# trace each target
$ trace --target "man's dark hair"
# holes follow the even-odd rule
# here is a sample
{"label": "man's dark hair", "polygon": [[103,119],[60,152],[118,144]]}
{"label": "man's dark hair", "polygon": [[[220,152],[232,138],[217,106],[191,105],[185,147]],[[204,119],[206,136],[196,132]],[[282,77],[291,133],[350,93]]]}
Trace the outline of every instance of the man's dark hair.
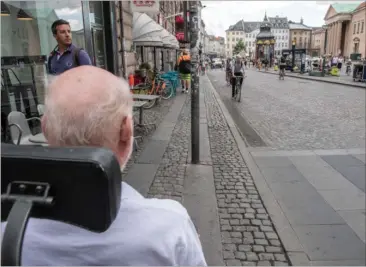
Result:
{"label": "man's dark hair", "polygon": [[60,20],[56,20],[55,23],[54,21],[51,27],[51,29],[53,34],[57,34],[57,26],[61,25],[65,25],[65,24],[70,26],[70,23],[67,21],[62,19],[58,19]]}

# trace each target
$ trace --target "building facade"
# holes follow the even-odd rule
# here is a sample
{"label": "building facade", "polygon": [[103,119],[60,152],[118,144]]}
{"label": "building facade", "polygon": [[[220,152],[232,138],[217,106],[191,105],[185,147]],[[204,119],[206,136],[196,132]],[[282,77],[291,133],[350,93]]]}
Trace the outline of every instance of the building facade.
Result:
{"label": "building facade", "polygon": [[268,18],[270,23],[271,23],[271,30],[275,37],[276,43],[274,48],[275,50],[275,56],[277,56],[281,55],[282,50],[285,49],[289,49],[289,44],[290,32],[287,17],[281,17],[278,16],[274,17],[270,17]]}
{"label": "building facade", "polygon": [[[44,103],[45,89],[48,80],[47,65],[47,59],[51,52],[56,46],[56,42],[51,31],[51,25],[55,20],[64,19],[70,23],[74,44],[83,49],[89,54],[93,65],[104,69],[118,76],[127,78],[129,74],[133,73],[141,62],[152,62],[153,57],[151,48],[138,49],[133,38],[133,22],[134,14],[131,7],[132,1],[91,1],[67,0],[63,1],[1,1],[1,65],[2,77],[1,104],[2,136],[5,137],[7,116],[12,111],[20,111],[25,113],[26,117],[38,116],[37,105]],[[159,10],[150,16],[154,23],[158,24],[172,36],[172,42],[178,44],[174,36],[175,24],[174,15],[182,11],[182,1],[161,1],[159,5]],[[176,49],[161,47],[155,50],[157,58],[156,62],[159,68],[166,62],[174,63],[176,56]]]}
{"label": "building facade", "polygon": [[240,20],[240,21],[235,24],[236,25],[231,25],[227,31],[226,29],[226,43],[225,52],[227,57],[232,57],[234,48],[240,39],[241,40],[245,43],[245,31],[244,20]]}
{"label": "building facade", "polygon": [[311,47],[312,28],[304,24],[303,19],[302,20],[301,18],[300,23],[289,21],[289,35],[288,46],[290,47],[292,46],[292,42],[295,41],[296,48],[305,49],[309,50]]}
{"label": "building facade", "polygon": [[326,31],[323,27],[312,28],[311,48],[313,52],[313,56],[321,56],[325,54],[325,35]]}
{"label": "building facade", "polygon": [[245,39],[246,53],[246,54],[249,58],[254,59],[256,54],[256,38],[260,31],[260,22],[244,22]]}
{"label": "building facade", "polygon": [[364,59],[366,55],[365,40],[365,35],[366,5],[364,1],[359,3],[342,3],[330,5],[324,19],[327,26],[327,35],[326,54],[341,55],[349,58],[351,53],[360,53]]}
{"label": "building facade", "polygon": [[220,57],[225,57],[225,38],[223,37],[211,35],[208,35],[208,45],[206,51],[206,55],[211,58]]}
{"label": "building facade", "polygon": [[[256,52],[256,38],[260,31],[260,26],[262,22],[258,21],[247,22],[243,20],[241,20],[234,25],[230,26],[226,33],[226,55],[231,57],[235,46],[237,42],[241,39],[245,43],[246,49],[246,56],[251,58],[255,58]],[[290,32],[287,17],[282,17],[277,16],[273,17],[269,17],[268,22],[271,27],[271,31],[275,37],[276,42],[275,47],[275,55],[280,55],[282,49],[288,49],[289,45]]]}

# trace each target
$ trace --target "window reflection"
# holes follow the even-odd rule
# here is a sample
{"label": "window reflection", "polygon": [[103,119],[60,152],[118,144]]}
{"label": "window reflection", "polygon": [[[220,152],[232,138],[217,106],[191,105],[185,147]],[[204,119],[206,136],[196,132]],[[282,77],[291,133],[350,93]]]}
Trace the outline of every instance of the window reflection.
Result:
{"label": "window reflection", "polygon": [[1,101],[2,117],[7,116],[10,111],[20,111],[25,113],[27,117],[38,115],[36,105],[44,103],[45,85],[47,82],[46,59],[57,44],[51,31],[51,26],[54,21],[59,19],[63,19],[69,22],[72,31],[73,43],[80,48],[84,48],[85,44],[83,20],[81,1],[72,0],[54,1],[1,1],[2,9],[7,10],[1,17],[1,73],[2,83],[1,85],[2,97]]}

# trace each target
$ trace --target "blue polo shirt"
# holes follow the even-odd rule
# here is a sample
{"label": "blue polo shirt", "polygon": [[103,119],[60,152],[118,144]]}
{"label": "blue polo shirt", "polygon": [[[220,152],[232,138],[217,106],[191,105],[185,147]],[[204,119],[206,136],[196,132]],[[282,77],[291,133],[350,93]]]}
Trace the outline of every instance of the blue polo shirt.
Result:
{"label": "blue polo shirt", "polygon": [[[76,47],[75,45],[71,44],[64,52],[61,56],[60,52],[57,50],[55,50],[50,62],[50,70],[48,66],[48,71],[53,75],[58,75],[72,68],[76,67],[78,67],[74,65],[74,61],[73,59]],[[78,56],[79,65],[92,65],[91,60],[89,56],[85,50],[80,50]]]}

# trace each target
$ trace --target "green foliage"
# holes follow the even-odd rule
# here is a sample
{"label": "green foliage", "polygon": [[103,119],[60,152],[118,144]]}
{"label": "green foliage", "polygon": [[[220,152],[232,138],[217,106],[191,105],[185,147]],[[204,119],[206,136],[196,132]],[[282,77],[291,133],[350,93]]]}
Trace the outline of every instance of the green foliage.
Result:
{"label": "green foliage", "polygon": [[233,55],[235,55],[239,54],[244,51],[245,52],[246,52],[246,48],[247,48],[243,41],[243,40],[240,39],[235,46],[233,51]]}
{"label": "green foliage", "polygon": [[142,69],[151,70],[151,67],[149,63],[145,62],[143,63],[139,66],[139,69]]}

